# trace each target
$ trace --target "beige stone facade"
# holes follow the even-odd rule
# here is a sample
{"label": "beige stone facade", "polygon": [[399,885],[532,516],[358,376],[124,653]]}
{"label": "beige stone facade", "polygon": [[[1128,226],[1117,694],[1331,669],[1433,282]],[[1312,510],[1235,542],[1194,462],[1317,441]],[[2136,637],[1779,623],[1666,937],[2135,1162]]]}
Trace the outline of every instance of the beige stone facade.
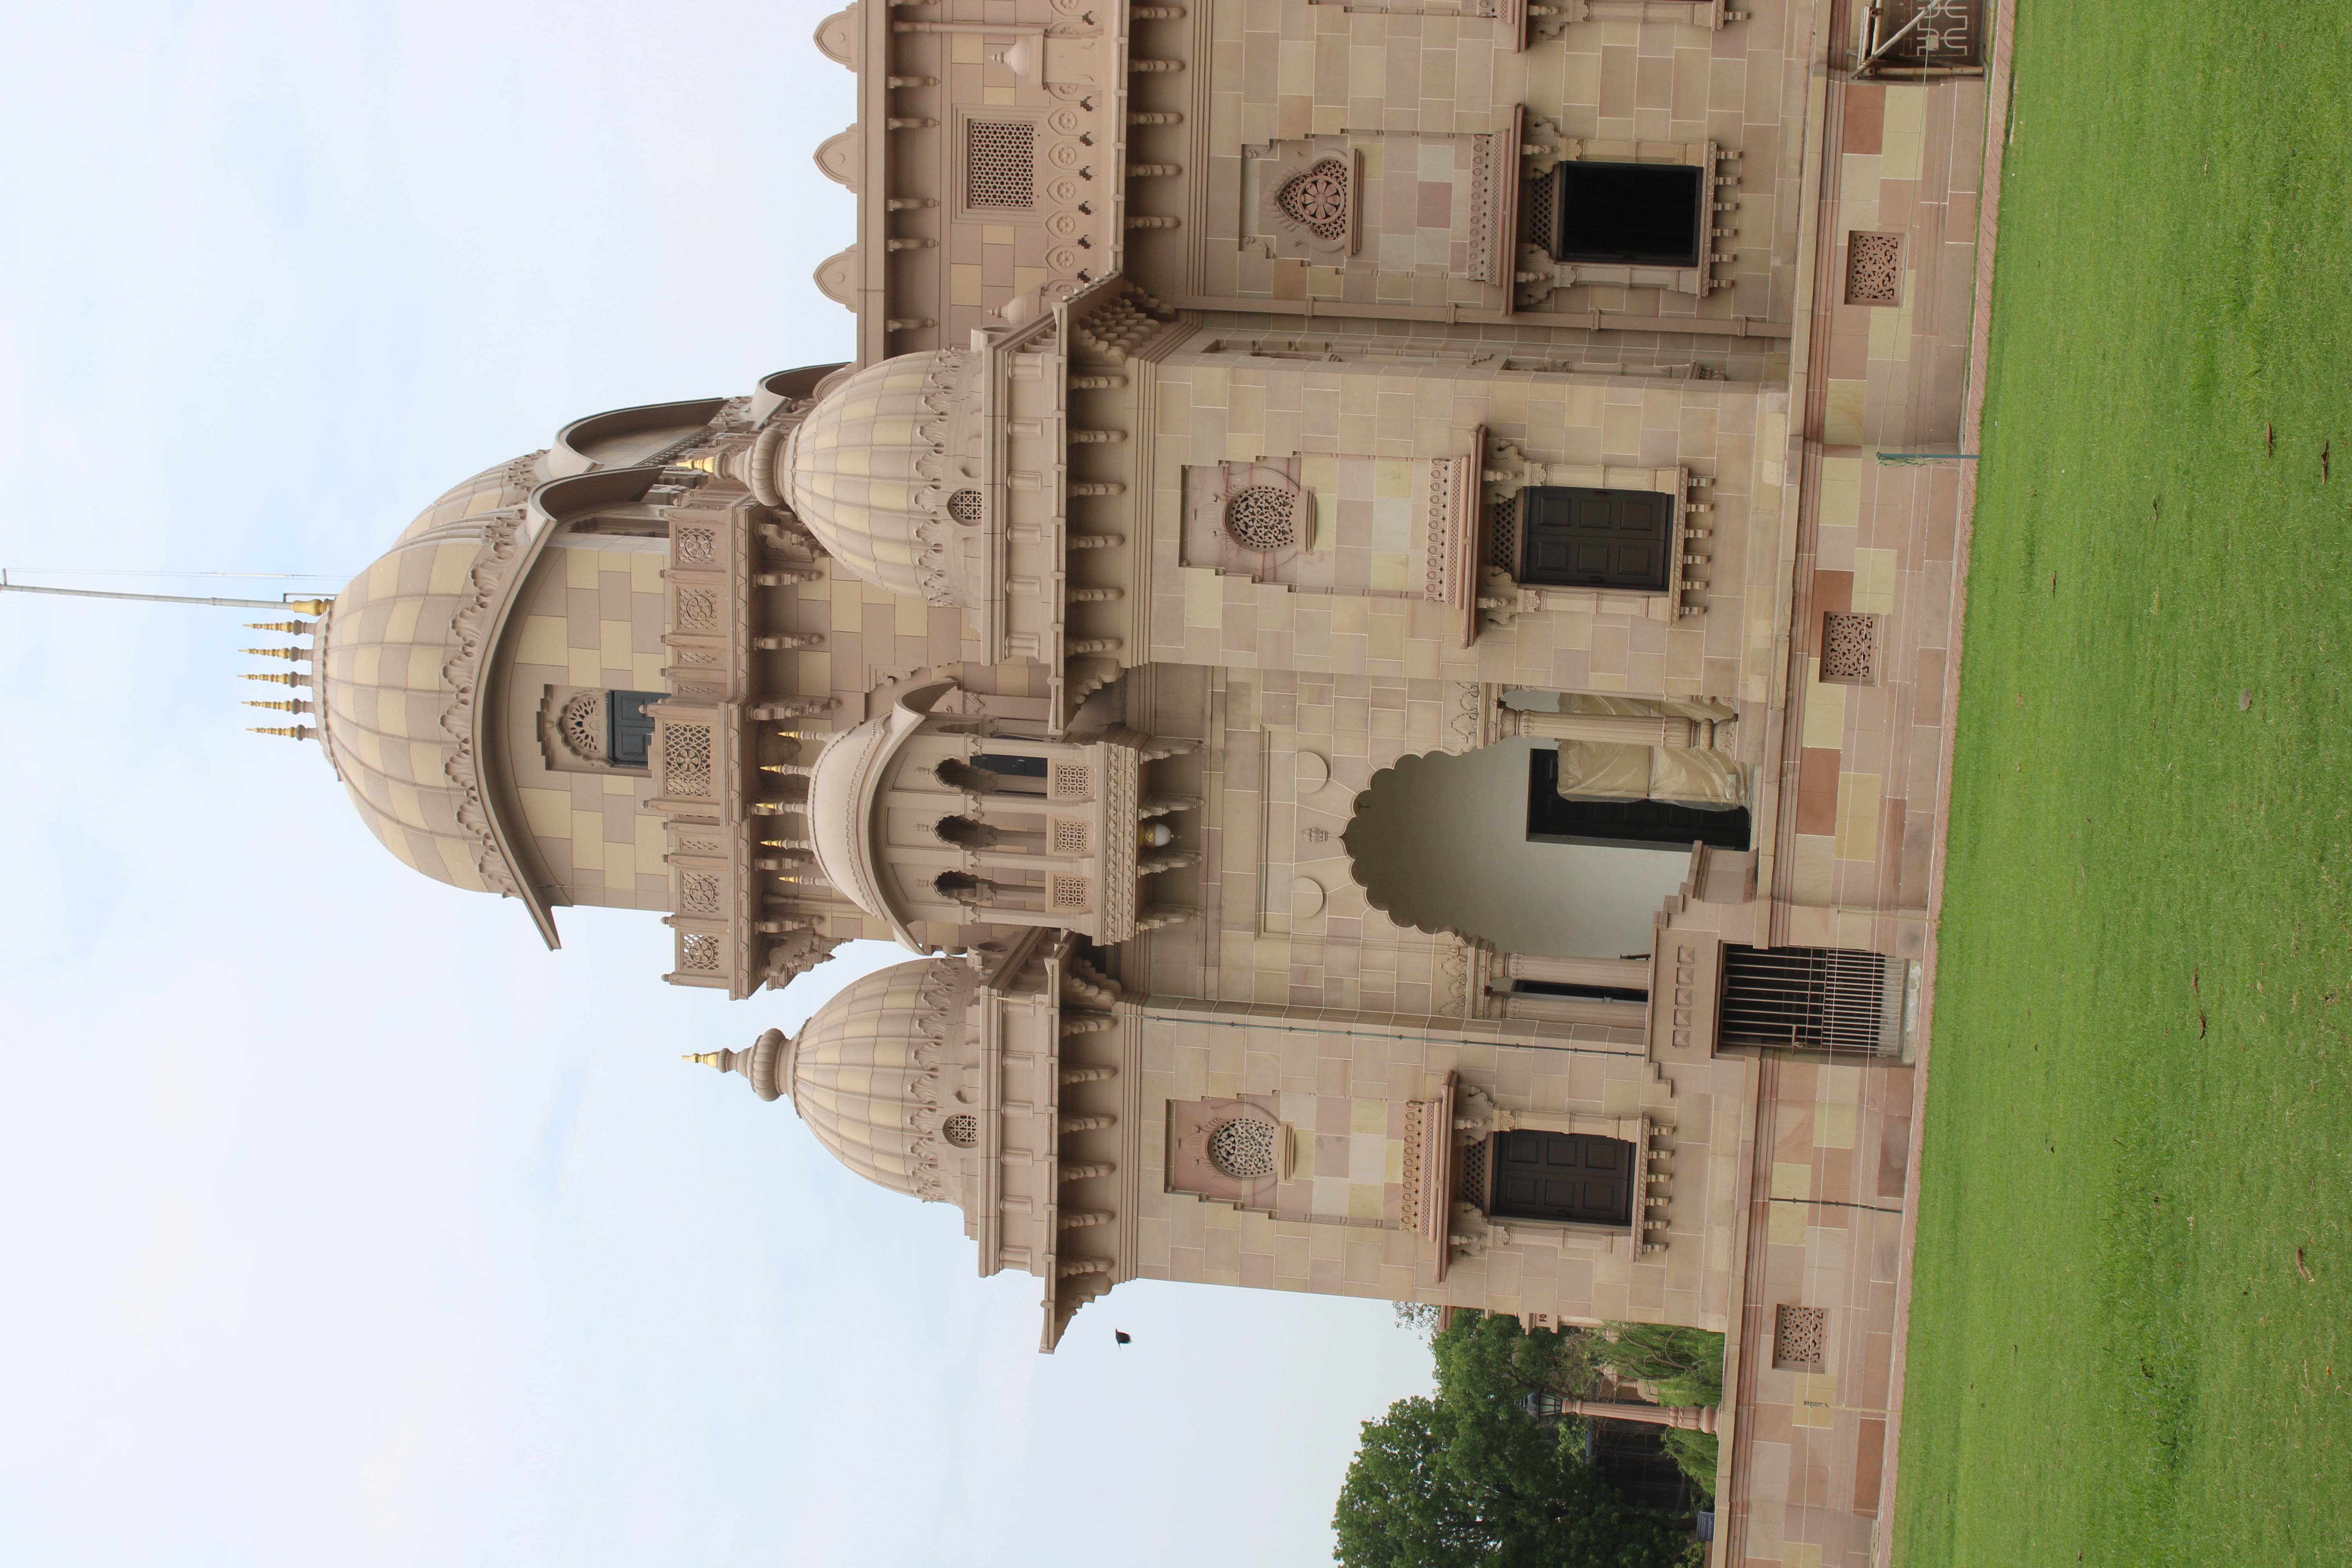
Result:
{"label": "beige stone facade", "polygon": [[820,26],[818,48],[857,73],[860,116],[816,161],[858,195],[858,233],[816,283],[856,314],[856,363],[779,373],[748,395],[602,414],[444,496],[310,627],[312,733],[386,847],[431,877],[520,899],[552,943],[557,908],[591,902],[663,911],[666,980],[749,997],[867,936],[923,955],[843,992],[802,1034],[719,1057],[874,1181],[962,1208],[982,1268],[1038,1279],[1046,1350],[1086,1300],[1138,1277],[1473,1306],[1543,1324],[1652,1319],[1722,1330],[1730,1342],[1717,1563],[1862,1565],[1880,1554],[1920,984],[1944,759],[1986,91],[1979,6],[1956,0],[1935,41],[1865,60],[1864,9],[1798,0],[1490,0],[1444,8],[1232,0],[1089,9],[1071,0],[856,5]]}

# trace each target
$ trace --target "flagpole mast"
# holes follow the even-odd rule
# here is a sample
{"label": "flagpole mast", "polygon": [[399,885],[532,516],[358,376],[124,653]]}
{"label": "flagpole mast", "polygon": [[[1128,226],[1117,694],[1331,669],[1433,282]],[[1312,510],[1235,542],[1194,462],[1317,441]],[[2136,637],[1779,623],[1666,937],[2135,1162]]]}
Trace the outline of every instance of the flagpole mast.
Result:
{"label": "flagpole mast", "polygon": [[[92,597],[117,600],[171,603],[210,606],[279,610],[304,607],[306,603],[288,596],[276,600],[226,597],[206,597],[39,586],[15,584],[6,581],[5,572],[0,572],[0,592],[16,592],[65,596]],[[323,601],[307,601],[318,606],[314,614],[324,608]]]}

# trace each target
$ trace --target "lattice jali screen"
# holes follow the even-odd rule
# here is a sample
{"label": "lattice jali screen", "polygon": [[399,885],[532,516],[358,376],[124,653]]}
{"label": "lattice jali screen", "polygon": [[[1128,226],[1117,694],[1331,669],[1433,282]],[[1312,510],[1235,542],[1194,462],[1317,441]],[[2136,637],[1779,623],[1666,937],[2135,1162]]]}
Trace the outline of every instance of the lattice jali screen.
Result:
{"label": "lattice jali screen", "polygon": [[1487,565],[1516,579],[1520,568],[1518,543],[1518,502],[1514,499],[1487,503],[1488,540]]}
{"label": "lattice jali screen", "polygon": [[1089,825],[1083,819],[1056,817],[1049,820],[1048,837],[1051,853],[1071,855],[1084,855],[1089,852]]}
{"label": "lattice jali screen", "polygon": [[606,700],[603,693],[581,693],[568,699],[559,717],[559,728],[564,745],[575,755],[584,760],[602,760],[605,754]]}
{"label": "lattice jali screen", "polygon": [[717,915],[720,910],[720,879],[717,873],[686,871],[678,875],[678,912],[688,914]]}
{"label": "lattice jali screen", "polygon": [[973,208],[1024,209],[1034,206],[1035,125],[1026,121],[1002,121],[973,120],[966,127],[966,202]]}
{"label": "lattice jali screen", "polygon": [[709,798],[712,794],[712,733],[706,724],[665,725],[660,731],[663,794],[673,798]]}
{"label": "lattice jali screen", "polygon": [[712,528],[676,526],[672,533],[672,552],[674,559],[683,565],[714,565],[718,560],[717,531]]}
{"label": "lattice jali screen", "polygon": [[715,589],[698,588],[680,588],[676,594],[675,611],[677,629],[684,631],[716,630],[719,624],[719,595]]}
{"label": "lattice jali screen", "polygon": [[1774,1345],[1774,1365],[1776,1369],[1818,1373],[1823,1371],[1828,1315],[1827,1310],[1783,1304],[1777,1308]]}
{"label": "lattice jali screen", "polygon": [[981,491],[970,488],[954,491],[948,500],[946,509],[950,518],[961,524],[971,525],[979,523],[982,518],[983,499]]}
{"label": "lattice jali screen", "polygon": [[1854,231],[1849,233],[1846,301],[1849,305],[1892,306],[1899,304],[1901,241],[1897,235]]}
{"label": "lattice jali screen", "polygon": [[942,1129],[945,1138],[951,1145],[961,1148],[971,1148],[976,1146],[978,1140],[978,1123],[975,1115],[959,1113],[946,1119]]}
{"label": "lattice jali screen", "polygon": [[1091,769],[1081,763],[1055,762],[1050,764],[1048,795],[1050,798],[1066,800],[1083,800],[1091,795]]}
{"label": "lattice jali screen", "polygon": [[1277,1174],[1276,1142],[1277,1129],[1273,1123],[1252,1117],[1226,1121],[1213,1131],[1207,1141],[1208,1158],[1216,1170],[1227,1176],[1241,1180],[1263,1180]]}
{"label": "lattice jali screen", "polygon": [[1333,241],[1346,237],[1349,227],[1350,179],[1348,165],[1339,159],[1325,159],[1286,183],[1276,199],[1283,213],[1321,238]]}
{"label": "lattice jali screen", "polygon": [[1830,612],[1824,614],[1821,659],[1821,679],[1826,682],[1861,685],[1874,684],[1878,681],[1879,616],[1866,613]]}
{"label": "lattice jali screen", "polygon": [[1487,1173],[1490,1141],[1482,1138],[1462,1149],[1459,1163],[1461,1179],[1458,1190],[1460,1200],[1484,1209],[1487,1203]]}
{"label": "lattice jali screen", "polygon": [[1084,910],[1088,907],[1087,880],[1082,877],[1055,875],[1049,878],[1049,907],[1055,910]]}
{"label": "lattice jali screen", "polygon": [[677,935],[677,965],[679,973],[719,973],[721,953],[719,938],[712,934],[687,932]]}
{"label": "lattice jali screen", "polygon": [[1270,552],[1287,548],[1298,542],[1297,499],[1292,492],[1273,485],[1248,486],[1232,496],[1225,505],[1225,528],[1234,540],[1247,548]]}

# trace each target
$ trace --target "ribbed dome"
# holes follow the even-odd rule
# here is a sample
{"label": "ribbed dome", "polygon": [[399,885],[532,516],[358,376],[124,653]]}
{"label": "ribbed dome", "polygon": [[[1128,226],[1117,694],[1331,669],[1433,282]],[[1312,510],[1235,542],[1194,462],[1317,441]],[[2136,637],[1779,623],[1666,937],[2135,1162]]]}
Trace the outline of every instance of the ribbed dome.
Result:
{"label": "ribbed dome", "polygon": [[933,1202],[950,1196],[940,1167],[945,1143],[940,1131],[961,1076],[956,1064],[968,1030],[968,1002],[975,984],[974,971],[961,960],[942,957],[906,963],[866,975],[820,1007],[789,1050],[789,1091],[799,1112],[826,1148],[853,1171],[884,1186]]}
{"label": "ribbed dome", "polygon": [[468,890],[514,892],[511,873],[490,847],[472,761],[447,719],[460,700],[457,680],[472,681],[470,670],[454,676],[449,667],[479,658],[484,592],[477,569],[514,554],[513,533],[535,483],[533,454],[492,468],[456,485],[420,514],[391,550],[349,584],[333,604],[320,636],[324,649],[316,678],[325,745],[364,823],[395,857],[425,875]]}
{"label": "ribbed dome", "polygon": [[877,586],[933,604],[977,607],[977,596],[964,581],[966,556],[956,535],[963,525],[950,515],[950,500],[969,491],[957,510],[976,523],[984,478],[981,356],[968,350],[945,350],[898,356],[861,370],[824,398],[793,433],[785,458],[784,493],[792,509],[845,569]]}

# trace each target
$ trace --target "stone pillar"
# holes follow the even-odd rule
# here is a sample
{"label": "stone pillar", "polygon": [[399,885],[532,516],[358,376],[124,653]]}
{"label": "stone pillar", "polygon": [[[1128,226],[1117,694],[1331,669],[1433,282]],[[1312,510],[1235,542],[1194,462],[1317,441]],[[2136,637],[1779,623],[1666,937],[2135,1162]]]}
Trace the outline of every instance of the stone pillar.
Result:
{"label": "stone pillar", "polygon": [[1715,1433],[1719,1407],[1675,1407],[1583,1399],[1562,1399],[1562,1414],[1591,1419],[1610,1419]]}

